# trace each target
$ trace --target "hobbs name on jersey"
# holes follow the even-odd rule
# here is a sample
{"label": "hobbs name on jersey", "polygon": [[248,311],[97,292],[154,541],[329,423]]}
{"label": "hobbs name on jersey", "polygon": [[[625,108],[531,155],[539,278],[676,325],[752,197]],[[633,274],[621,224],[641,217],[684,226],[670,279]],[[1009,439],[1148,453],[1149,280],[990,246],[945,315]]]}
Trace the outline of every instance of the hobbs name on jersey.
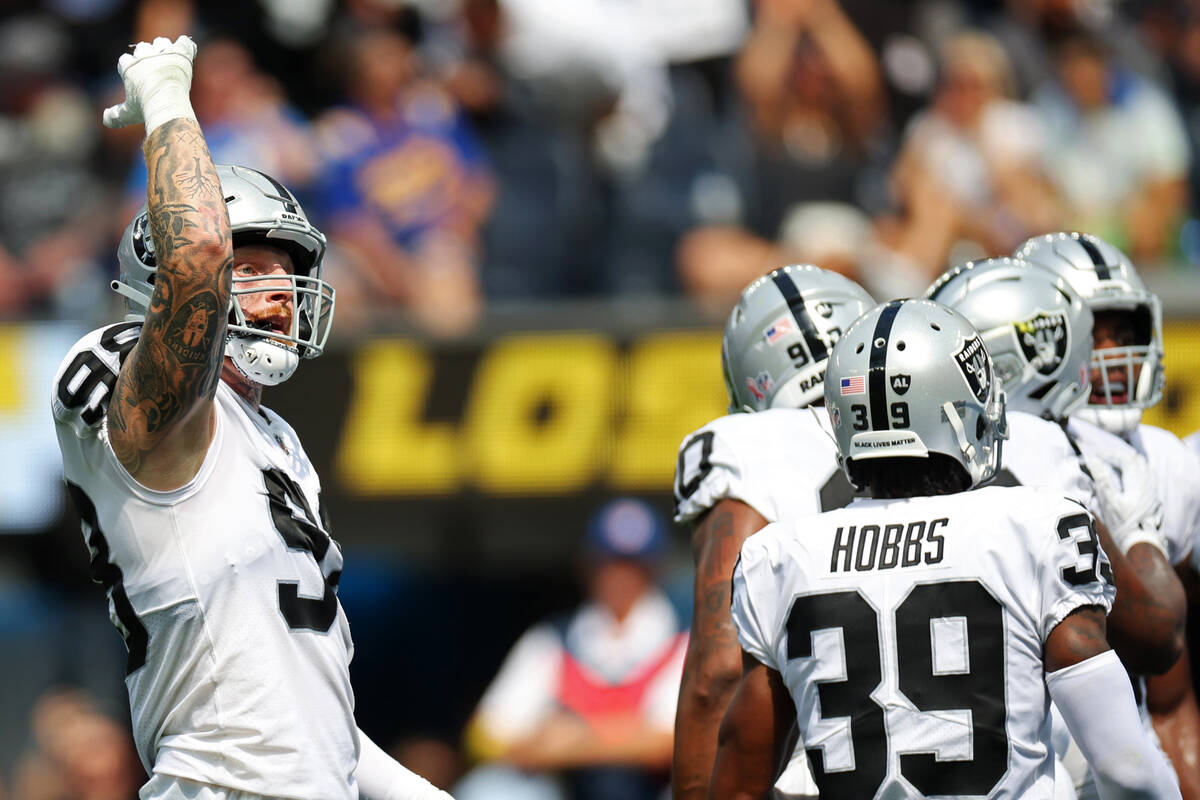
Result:
{"label": "hobbs name on jersey", "polygon": [[939,518],[928,522],[921,520],[904,523],[838,527],[833,542],[829,572],[871,571],[942,563],[944,554],[944,538],[937,530],[948,525],[948,518]]}

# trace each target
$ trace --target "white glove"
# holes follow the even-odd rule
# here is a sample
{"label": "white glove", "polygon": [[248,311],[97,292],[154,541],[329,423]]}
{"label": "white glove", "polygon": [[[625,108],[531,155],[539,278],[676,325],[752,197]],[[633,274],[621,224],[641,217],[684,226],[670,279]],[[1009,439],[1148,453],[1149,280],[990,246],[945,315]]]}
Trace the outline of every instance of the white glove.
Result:
{"label": "white glove", "polygon": [[1146,542],[1166,553],[1165,541],[1161,532],[1162,518],[1162,507],[1154,474],[1144,458],[1131,448],[1128,454],[1111,463],[1099,458],[1086,459],[1095,481],[1097,515],[1108,529],[1115,543],[1124,553],[1135,544]]}
{"label": "white glove", "polygon": [[196,119],[189,97],[192,77],[192,62],[196,53],[196,45],[189,36],[182,35],[173,43],[165,37],[158,37],[152,43],[142,42],[137,44],[131,53],[123,54],[118,61],[118,71],[124,83],[126,98],[123,103],[106,109],[103,114],[103,124],[111,129],[144,122],[147,134],[162,124],[176,118]]}

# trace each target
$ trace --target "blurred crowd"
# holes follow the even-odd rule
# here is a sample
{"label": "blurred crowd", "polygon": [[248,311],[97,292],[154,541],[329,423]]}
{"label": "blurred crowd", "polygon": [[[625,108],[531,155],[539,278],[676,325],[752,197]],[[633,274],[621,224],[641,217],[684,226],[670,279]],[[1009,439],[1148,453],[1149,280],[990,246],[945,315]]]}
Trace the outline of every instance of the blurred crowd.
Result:
{"label": "blurred crowd", "polygon": [[98,125],[100,109],[121,97],[114,59],[127,42],[188,32],[200,42],[192,99],[217,161],[256,166],[295,190],[332,242],[327,268],[339,292],[339,331],[397,311],[434,336],[468,331],[490,301],[687,295],[714,309],[724,309],[748,280],[782,261],[811,261],[846,272],[880,296],[901,295],[923,286],[951,260],[1004,251],[1039,231],[1079,228],[1095,232],[1129,252],[1146,271],[1200,264],[1200,226],[1192,216],[1200,180],[1192,154],[1200,126],[1193,102],[1200,89],[1200,3],[1195,0],[474,0],[251,0],[237,3],[188,0],[0,0],[0,315],[85,319],[112,316],[105,287],[115,271],[115,240],[145,196],[138,129],[109,132]]}

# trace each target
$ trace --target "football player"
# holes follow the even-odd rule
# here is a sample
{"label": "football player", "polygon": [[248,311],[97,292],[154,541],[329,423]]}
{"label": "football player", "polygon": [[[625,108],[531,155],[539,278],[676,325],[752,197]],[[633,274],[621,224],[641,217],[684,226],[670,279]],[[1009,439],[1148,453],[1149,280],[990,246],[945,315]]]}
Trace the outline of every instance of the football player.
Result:
{"label": "football player", "polygon": [[1118,593],[1108,626],[1111,643],[1128,666],[1142,673],[1163,673],[1175,662],[1182,647],[1187,604],[1180,583],[1162,555],[1162,537],[1158,530],[1159,501],[1153,489],[1153,473],[1140,455],[1120,439],[1072,416],[1087,400],[1090,389],[1088,371],[1092,350],[1092,312],[1064,279],[1018,259],[999,258],[967,263],[946,272],[931,287],[926,296],[960,311],[982,334],[1010,408],[1010,431],[1000,483],[1053,489],[1085,504],[1100,519],[1100,538],[1115,568]]}
{"label": "football player", "polygon": [[[1200,488],[1193,479],[1180,478],[1200,474],[1200,464],[1192,451],[1171,432],[1141,422],[1142,411],[1160,401],[1163,389],[1161,311],[1159,299],[1147,289],[1133,264],[1120,250],[1097,236],[1077,233],[1055,233],[1030,239],[1016,251],[1019,256],[1061,276],[1081,295],[1095,316],[1091,367],[1092,390],[1087,405],[1078,415],[1125,440],[1149,461],[1161,503],[1162,548],[1167,560],[1178,569],[1187,567],[1200,526]],[[1185,797],[1200,799],[1200,714],[1196,707],[1187,648],[1166,675],[1147,679],[1146,702],[1163,745],[1179,774]]]}
{"label": "football player", "polygon": [[[679,452],[675,486],[676,522],[693,524],[692,547],[696,567],[693,620],[676,718],[672,784],[675,799],[706,797],[716,750],[716,730],[741,673],[740,657],[729,614],[730,576],[742,541],[769,522],[843,506],[852,498],[852,491],[839,468],[828,416],[813,407],[823,405],[823,378],[829,349],[844,330],[875,303],[861,287],[840,275],[807,264],[780,268],[748,285],[726,323],[722,348],[722,367],[730,399],[730,414],[713,421],[685,438]],[[815,795],[802,748],[779,782],[779,790],[790,797]]]}
{"label": "football player", "polygon": [[[742,651],[744,673],[723,721],[710,798],[762,798],[772,785],[778,755],[796,721],[822,798],[1006,797],[1051,798],[1055,789],[1046,694],[1053,698],[1098,774],[1102,797],[1180,797],[1169,767],[1142,731],[1127,674],[1105,641],[1105,615],[1115,594],[1091,516],[1080,504],[1044,489],[994,486],[967,493],[996,474],[1005,433],[1003,396],[979,333],[958,312],[923,299],[879,305],[846,331],[834,347],[827,368],[825,398],[847,477],[874,499],[856,499],[845,509],[770,525],[746,541],[734,572],[732,613]],[[909,390],[900,395],[891,384],[895,375],[906,375]]]}
{"label": "football player", "polygon": [[135,740],[149,779],[140,797],[155,800],[248,800],[270,797],[322,800],[368,798],[449,798],[392,760],[356,728],[348,667],[354,645],[336,591],[343,563],[339,546],[331,540],[317,476],[292,427],[259,403],[263,386],[285,382],[301,359],[320,355],[332,321],[334,292],[320,277],[325,241],[286,187],[247,167],[214,167],[188,97],[196,45],[183,36],[140,43],[118,61],[127,97],[103,114],[106,126],[145,124],[149,201],[126,229],[118,250],[122,278],[113,285],[126,298],[132,319],[87,334],[68,353],[55,380],[52,404],[67,485],[81,517],[95,575],[107,591],[110,615],[128,647],[127,678]]}

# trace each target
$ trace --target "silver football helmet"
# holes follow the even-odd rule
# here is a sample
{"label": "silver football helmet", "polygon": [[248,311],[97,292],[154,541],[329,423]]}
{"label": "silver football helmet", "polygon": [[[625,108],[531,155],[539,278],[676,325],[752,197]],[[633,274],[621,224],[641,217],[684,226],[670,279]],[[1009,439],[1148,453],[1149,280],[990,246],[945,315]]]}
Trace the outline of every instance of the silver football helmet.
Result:
{"label": "silver football helmet", "polygon": [[1147,289],[1131,261],[1118,249],[1099,237],[1089,234],[1060,232],[1032,238],[1017,249],[1016,255],[1049,270],[1066,279],[1094,313],[1113,311],[1129,313],[1133,325],[1134,339],[1129,345],[1103,348],[1093,352],[1091,368],[1102,377],[1093,390],[1089,405],[1078,413],[1114,433],[1127,433],[1139,425],[1143,410],[1156,404],[1162,397],[1164,379],[1163,368],[1162,312],[1159,298]]}
{"label": "silver football helmet", "polygon": [[1091,359],[1093,314],[1065,280],[1019,259],[1003,257],[964,263],[946,272],[926,291],[926,298],[940,302],[960,312],[980,331],[1007,399],[1007,408],[1058,420],[1064,419],[1086,402],[1091,390],[1088,367]]}
{"label": "silver football helmet", "polygon": [[860,286],[839,274],[805,264],[781,267],[754,281],[744,290],[725,327],[722,346],[722,366],[730,401],[730,412],[753,412],[775,407],[804,407],[820,399],[828,352],[838,337],[875,302]]}
{"label": "silver football helmet", "polygon": [[928,457],[931,452],[947,455],[963,467],[973,487],[991,479],[999,468],[1002,440],[1007,438],[1004,393],[994,376],[990,357],[979,332],[959,313],[939,303],[913,299],[892,301],[873,308],[852,325],[834,346],[827,366],[824,393],[844,471],[855,482],[852,466],[858,460],[898,457]]}
{"label": "silver football helmet", "polygon": [[[230,219],[233,247],[258,243],[281,247],[293,257],[294,273],[289,275],[234,276],[225,353],[247,377],[266,386],[281,383],[293,374],[301,358],[315,358],[322,353],[331,327],[335,304],[335,290],[320,277],[327,238],[310,223],[295,197],[277,181],[261,172],[241,166],[216,165]],[[120,279],[112,282],[112,289],[126,298],[127,318],[142,319],[148,309],[158,266],[146,209],[144,205],[126,228],[118,247]],[[273,329],[260,329],[248,323],[237,297],[280,288],[286,281],[293,297],[291,327],[287,333]]]}

